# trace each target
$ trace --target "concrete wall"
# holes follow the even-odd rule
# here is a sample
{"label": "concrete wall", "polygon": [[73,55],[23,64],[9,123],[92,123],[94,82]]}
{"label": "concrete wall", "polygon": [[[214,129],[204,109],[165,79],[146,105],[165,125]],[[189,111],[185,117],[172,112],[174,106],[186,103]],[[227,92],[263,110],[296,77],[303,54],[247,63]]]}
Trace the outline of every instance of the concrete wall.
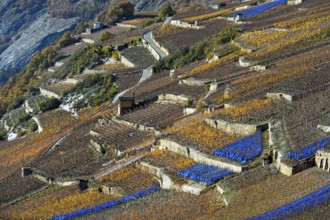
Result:
{"label": "concrete wall", "polygon": [[293,162],[288,159],[284,158],[279,158],[281,159],[276,160],[275,165],[281,173],[287,176],[291,176],[309,168],[315,166],[315,162],[312,160],[306,160],[297,162]]}
{"label": "concrete wall", "polygon": [[156,60],[160,60],[161,58],[160,56],[153,47],[144,40],[143,39],[143,43],[144,45],[154,57]]}
{"label": "concrete wall", "polygon": [[196,108],[192,108],[186,107],[188,108],[184,108],[184,114],[186,115],[193,114],[197,111]]}
{"label": "concrete wall", "polygon": [[222,130],[228,133],[232,134],[236,134],[245,136],[250,135],[256,132],[257,130],[257,125],[253,125],[234,123],[227,122],[225,121],[220,119],[216,120],[212,119],[206,119],[205,122],[212,127],[216,128],[217,129]]}
{"label": "concrete wall", "polygon": [[316,152],[315,161],[316,164],[318,168],[328,171],[330,171],[330,152],[328,151],[322,150],[320,150]]}
{"label": "concrete wall", "polygon": [[200,26],[192,24],[186,23],[188,22],[183,22],[179,20],[171,20],[170,24],[174,26],[181,27],[181,28],[194,29],[198,30],[201,29],[205,28],[205,26]]}
{"label": "concrete wall", "polygon": [[286,3],[289,5],[297,5],[302,3],[304,1],[302,0],[290,0]]}
{"label": "concrete wall", "polygon": [[161,101],[169,101],[181,104],[187,104],[191,101],[190,100],[188,97],[180,95],[168,94],[162,94],[158,96],[158,100]]}
{"label": "concrete wall", "polygon": [[180,81],[181,84],[185,84],[191,86],[203,86],[208,83],[212,82],[214,80],[203,80],[197,79],[193,77],[189,77],[189,78],[184,79]]}
{"label": "concrete wall", "polygon": [[94,175],[94,179],[97,180],[102,177],[108,175],[113,172],[117,170],[130,165],[140,160],[145,157],[145,155],[141,155],[126,161],[122,163],[120,163],[103,170],[100,172]]}
{"label": "concrete wall", "polygon": [[327,133],[329,133],[330,131],[330,126],[318,125],[317,124],[317,129],[319,129],[324,132]]}
{"label": "concrete wall", "polygon": [[282,93],[267,93],[266,97],[275,101],[279,101],[283,99],[289,102],[292,102],[293,100],[293,96],[288,94]]}
{"label": "concrete wall", "polygon": [[174,182],[168,174],[166,174],[163,168],[157,167],[145,162],[140,162],[140,166],[142,170],[147,172],[159,178],[160,186],[162,189],[175,190],[180,191],[180,186],[175,184]]}
{"label": "concrete wall", "polygon": [[93,44],[96,42],[94,40],[86,38],[83,38],[82,41],[88,44]]}
{"label": "concrete wall", "polygon": [[43,130],[43,128],[38,116],[34,116],[32,119],[37,123],[38,127],[38,133],[41,133]]}
{"label": "concrete wall", "polygon": [[235,11],[239,11],[244,10],[251,8],[251,5],[247,5],[243,6],[237,7],[236,6]]}
{"label": "concrete wall", "polygon": [[223,162],[222,161],[210,158],[210,156],[195,149],[189,146],[182,146],[179,144],[171,140],[166,139],[162,139],[159,141],[160,149],[164,150],[168,150],[173,152],[187,157],[192,159],[197,162],[215,166],[222,168],[229,169],[239,173],[243,171],[243,170],[247,168],[233,163]]}
{"label": "concrete wall", "polygon": [[82,74],[104,74],[108,72],[110,71],[104,70],[97,70],[85,69]]}
{"label": "concrete wall", "polygon": [[263,71],[267,69],[267,66],[263,65],[256,65],[251,67],[250,66],[250,71],[259,71],[257,72]]}
{"label": "concrete wall", "polygon": [[57,94],[53,92],[52,92],[40,87],[40,89],[39,87],[40,91],[41,95],[42,95],[48,98],[52,98],[52,97],[60,99],[60,96]]}
{"label": "concrete wall", "polygon": [[134,67],[136,67],[134,66],[136,65],[131,62],[126,58],[122,55],[120,57],[120,62],[126,66],[131,68]]}
{"label": "concrete wall", "polygon": [[252,63],[247,61],[246,60],[244,56],[240,57],[239,58],[239,65],[242,67],[248,67],[252,66]]}
{"label": "concrete wall", "polygon": [[135,25],[122,23],[117,23],[116,25],[119,27],[129,28],[133,28],[136,29],[137,27]]}
{"label": "concrete wall", "polygon": [[158,47],[168,56],[169,55],[169,51],[164,47],[157,42],[154,38],[153,33],[151,34],[151,38]]}

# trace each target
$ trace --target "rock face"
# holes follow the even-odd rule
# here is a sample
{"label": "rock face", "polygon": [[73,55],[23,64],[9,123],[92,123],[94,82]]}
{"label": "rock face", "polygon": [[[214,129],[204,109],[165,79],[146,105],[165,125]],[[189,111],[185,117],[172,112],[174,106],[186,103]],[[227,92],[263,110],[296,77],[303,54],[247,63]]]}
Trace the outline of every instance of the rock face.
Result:
{"label": "rock face", "polygon": [[[72,28],[79,20],[79,18],[60,19],[50,15],[55,7],[58,11],[62,10],[52,1],[40,0],[26,3],[19,0],[0,0],[0,80],[4,73],[16,73],[27,65],[33,54],[47,46],[57,38],[64,32]],[[80,11],[77,15],[83,20],[87,20],[91,19],[86,10],[89,9],[91,14],[95,14],[110,7],[116,1],[96,0],[72,0],[68,1],[62,0],[73,7],[71,8]],[[157,11],[166,2],[176,3],[184,1],[178,0],[130,0],[135,6],[136,11]],[[201,2],[201,0],[195,0],[191,2]],[[28,3],[30,8],[24,8]],[[68,5],[62,6],[64,8]],[[54,4],[54,6],[48,6]]]}
{"label": "rock face", "polygon": [[150,11],[154,11],[159,9],[164,2],[168,2],[165,0],[130,0],[131,3],[135,5],[135,9],[138,11],[143,10]]}
{"label": "rock face", "polygon": [[57,18],[53,18],[44,10],[37,13],[39,14],[34,15],[35,19],[27,28],[22,31],[17,33],[14,38],[16,38],[9,47],[0,54],[0,69],[4,69],[17,68],[21,69],[27,64],[35,52],[36,51],[40,50],[60,36],[64,32],[69,29],[78,22],[79,18],[63,19]]}

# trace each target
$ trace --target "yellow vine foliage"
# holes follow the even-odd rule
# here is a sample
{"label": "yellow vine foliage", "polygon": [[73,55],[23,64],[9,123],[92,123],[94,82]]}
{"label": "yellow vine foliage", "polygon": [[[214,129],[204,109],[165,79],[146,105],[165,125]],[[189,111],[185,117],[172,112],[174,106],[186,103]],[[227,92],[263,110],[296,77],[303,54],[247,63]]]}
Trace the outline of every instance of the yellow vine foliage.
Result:
{"label": "yellow vine foliage", "polygon": [[179,32],[180,30],[184,30],[185,29],[172,25],[168,24],[163,26],[153,34],[157,37],[165,37],[165,36]]}
{"label": "yellow vine foliage", "polygon": [[99,179],[99,182],[104,183],[109,181],[116,182],[122,181],[126,179],[130,178],[130,176],[139,174],[140,172],[141,174],[141,170],[140,170],[134,166],[129,166],[122,168],[110,174]]}
{"label": "yellow vine foliage", "polygon": [[82,193],[75,193],[71,194],[59,199],[54,197],[54,199],[50,198],[46,201],[41,204],[35,204],[35,206],[21,212],[19,211],[10,213],[10,218],[17,219],[45,219],[49,218],[54,215],[60,215],[75,211],[81,209],[94,206],[102,203],[116,199],[116,197],[104,194],[95,190],[90,191]]}
{"label": "yellow vine foliage", "polygon": [[224,15],[228,15],[234,12],[234,8],[229,8],[231,9],[222,10],[201,15],[189,17],[188,18],[184,18],[183,21],[192,22],[198,20],[205,20],[219,16]]}
{"label": "yellow vine foliage", "polygon": [[268,99],[255,99],[248,102],[240,104],[231,108],[226,108],[219,110],[220,115],[223,115],[229,117],[233,119],[251,114],[252,112],[259,111],[266,108],[271,106],[272,104],[272,100]]}
{"label": "yellow vine foliage", "polygon": [[231,60],[238,58],[243,53],[240,51],[236,51],[228,55],[221,58],[220,59],[213,62],[204,64],[200,66],[198,66],[194,68],[190,71],[187,73],[180,76],[180,78],[184,78],[192,76],[199,73],[203,72],[220,65]]}
{"label": "yellow vine foliage", "polygon": [[150,156],[157,158],[157,160],[161,160],[172,166],[177,169],[182,170],[180,169],[185,169],[193,165],[195,162],[191,159],[166,151],[160,150],[155,150],[151,152]]}
{"label": "yellow vine foliage", "polygon": [[271,55],[280,53],[281,50],[291,48],[302,43],[307,43],[322,40],[322,35],[323,29],[329,24],[330,16],[328,14],[318,17],[314,16],[309,18],[301,18],[293,19],[288,21],[277,23],[275,27],[283,28],[292,27],[285,31],[273,31],[267,30],[250,32],[242,35],[242,39],[251,45],[259,47],[260,49],[253,53],[248,55],[247,58],[252,59],[259,59],[263,57]]}
{"label": "yellow vine foliage", "polygon": [[248,77],[235,81],[234,84],[239,84],[236,89],[230,92],[228,96],[224,96],[222,95],[217,97],[216,100],[218,103],[222,103],[230,100],[239,96],[240,95],[259,88],[265,87],[290,77],[301,74],[305,73],[310,70],[311,66],[305,65],[299,65],[301,66],[296,66],[289,68],[286,69],[281,72],[277,73],[274,73],[269,71],[263,74],[258,75],[254,76]]}
{"label": "yellow vine foliage", "polygon": [[175,134],[188,140],[190,140],[198,143],[201,144],[211,150],[218,148],[219,148],[236,140],[240,138],[238,135],[229,134],[221,130],[218,130],[209,126],[203,121],[196,121],[192,119],[193,120],[185,121],[184,126],[180,126],[176,125],[176,127],[172,127],[166,131],[170,133],[175,133]]}
{"label": "yellow vine foliage", "polygon": [[314,25],[325,20],[328,20],[329,18],[329,13],[328,11],[323,13],[318,14],[314,14],[310,16],[306,16],[293,19],[281,22],[276,23],[274,26],[280,28],[296,27],[303,26],[301,27],[312,25],[310,24],[314,24]]}

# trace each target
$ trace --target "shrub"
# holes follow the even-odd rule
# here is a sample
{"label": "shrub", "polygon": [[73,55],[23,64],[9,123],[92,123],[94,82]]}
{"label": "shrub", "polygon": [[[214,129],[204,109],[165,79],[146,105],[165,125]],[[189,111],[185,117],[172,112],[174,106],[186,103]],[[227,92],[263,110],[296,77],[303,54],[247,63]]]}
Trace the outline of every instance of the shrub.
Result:
{"label": "shrub", "polygon": [[102,33],[100,39],[101,43],[102,42],[109,40],[112,36],[112,34],[108,31],[106,31]]}
{"label": "shrub", "polygon": [[32,133],[38,130],[38,125],[35,121],[31,121],[28,126],[28,132],[31,133]]}
{"label": "shrub", "polygon": [[6,129],[2,128],[0,130],[0,140],[5,140],[5,136],[6,138],[7,133]]}
{"label": "shrub", "polygon": [[44,112],[49,111],[55,109],[59,107],[61,103],[61,101],[55,98],[48,98],[44,100],[40,103],[40,110]]}
{"label": "shrub", "polygon": [[329,25],[327,26],[326,26],[323,32],[324,32],[323,35],[324,38],[326,38],[330,37],[330,25]]}
{"label": "shrub", "polygon": [[7,111],[10,111],[18,108],[24,103],[25,99],[22,97],[18,97],[7,107]]}
{"label": "shrub", "polygon": [[170,16],[172,16],[176,13],[174,9],[172,7],[170,3],[167,3],[163,5],[159,11],[158,17],[163,18]]}

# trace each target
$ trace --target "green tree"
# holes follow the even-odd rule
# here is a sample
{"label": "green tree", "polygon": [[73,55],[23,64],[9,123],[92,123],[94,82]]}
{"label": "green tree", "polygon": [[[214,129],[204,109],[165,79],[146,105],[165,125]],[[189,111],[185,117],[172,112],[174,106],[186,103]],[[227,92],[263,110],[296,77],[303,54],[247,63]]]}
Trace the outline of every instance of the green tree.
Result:
{"label": "green tree", "polygon": [[100,40],[102,42],[109,40],[112,36],[112,35],[109,31],[105,31],[107,32],[103,32],[101,35]]}
{"label": "green tree", "polygon": [[40,103],[40,107],[41,111],[45,112],[48,111],[55,109],[59,107],[61,103],[61,101],[55,98],[49,98],[44,100]]}
{"label": "green tree", "polygon": [[158,17],[163,18],[170,16],[172,16],[176,13],[174,9],[172,7],[170,3],[165,3],[167,4],[164,4],[161,8],[159,12]]}

